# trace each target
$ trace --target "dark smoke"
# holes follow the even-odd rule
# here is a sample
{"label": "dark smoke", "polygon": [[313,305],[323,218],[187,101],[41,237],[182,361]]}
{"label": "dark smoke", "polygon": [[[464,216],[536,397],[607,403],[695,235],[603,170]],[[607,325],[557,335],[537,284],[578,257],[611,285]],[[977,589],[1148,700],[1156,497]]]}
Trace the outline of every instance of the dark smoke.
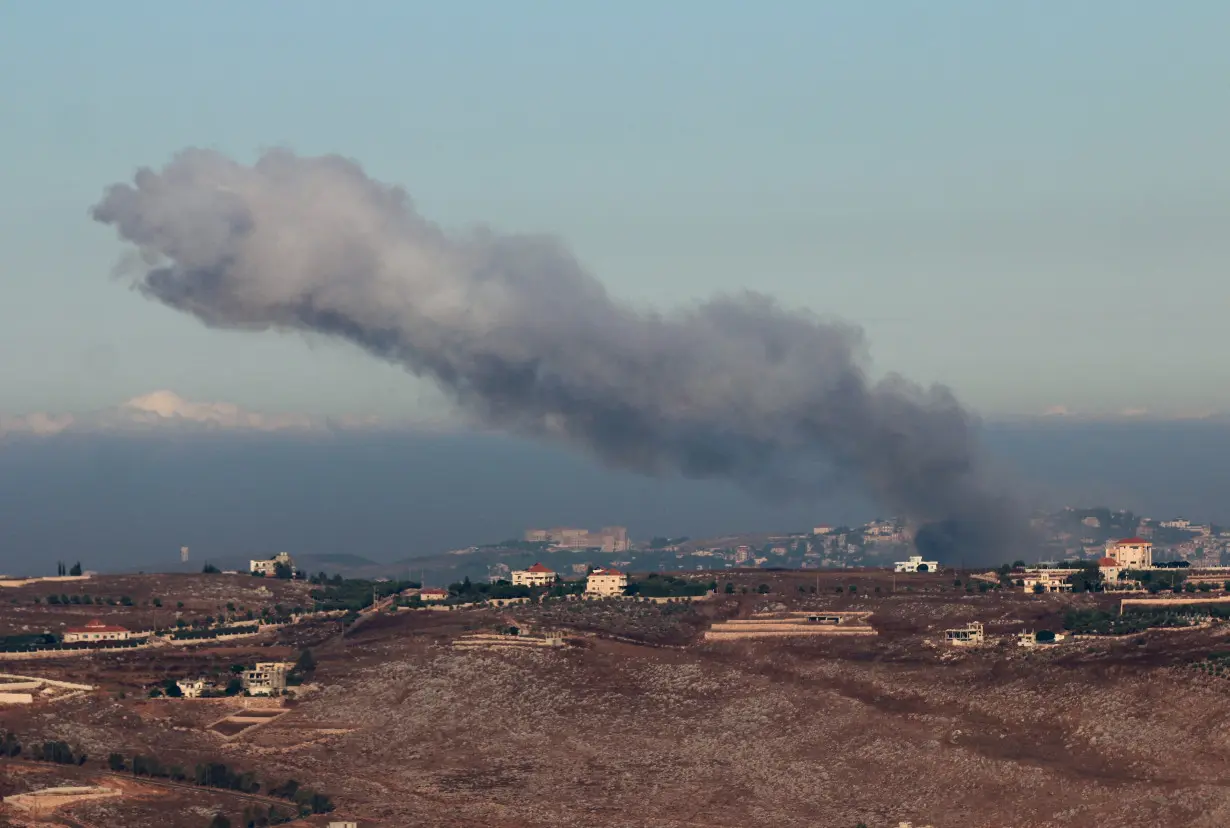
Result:
{"label": "dark smoke", "polygon": [[192,148],[157,172],[142,168],[132,183],[111,186],[92,214],[138,248],[148,268],[137,281],[144,294],[219,328],[296,330],[335,335],[436,382],[463,408],[499,429],[567,442],[591,452],[607,464],[644,473],[727,478],[759,492],[813,498],[833,484],[852,480],[917,524],[946,521],[930,550],[943,559],[1001,560],[1021,535],[1017,513],[987,480],[971,417],[944,386],[921,387],[894,375],[874,383],[865,374],[863,334],[855,327],[780,308],[770,297],[752,293],[721,297],[668,314],[637,311],[612,299],[559,242],[541,236],[501,236],[485,230],[450,236],[418,214],[403,190],[373,181],[355,164],[339,157],[302,158],[284,150],[271,152],[249,167],[213,152]]}

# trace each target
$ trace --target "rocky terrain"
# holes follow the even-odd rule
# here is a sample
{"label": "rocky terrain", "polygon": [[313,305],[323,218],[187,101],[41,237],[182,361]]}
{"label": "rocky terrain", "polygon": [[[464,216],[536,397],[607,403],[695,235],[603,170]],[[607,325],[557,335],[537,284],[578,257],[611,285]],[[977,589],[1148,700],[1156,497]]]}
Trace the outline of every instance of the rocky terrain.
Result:
{"label": "rocky terrain", "polygon": [[[1107,603],[1106,598],[968,592],[940,575],[900,580],[893,594],[886,575],[864,576],[852,596],[850,574],[813,577],[781,573],[772,575],[769,595],[757,595],[761,573],[731,594],[693,605],[585,605],[403,613],[378,617],[342,637],[339,627],[318,629],[317,666],[309,691],[283,716],[226,744],[203,729],[234,706],[234,701],[147,700],[105,691],[0,715],[0,725],[29,739],[62,739],[94,758],[62,773],[97,774],[109,750],[148,751],[175,763],[218,761],[255,772],[269,786],[289,777],[330,794],[341,817],[381,826],[727,826],[894,826],[903,821],[943,828],[1040,828],[1044,826],[1218,826],[1230,823],[1228,708],[1230,681],[1189,667],[1213,652],[1230,650],[1225,627],[1158,631],[1117,639],[1083,639],[1037,650],[1021,649],[1008,637],[1022,629],[1057,628],[1065,605]],[[704,645],[699,636],[710,620],[781,608],[869,609],[880,636],[857,640],[766,640]],[[204,828],[211,807],[238,817],[246,803],[222,792],[147,788],[144,793],[67,808],[79,824]],[[456,635],[511,623],[530,629],[559,629],[567,644],[555,648],[462,652],[447,645]],[[980,619],[1000,641],[975,650],[942,645],[942,629]],[[14,769],[44,766],[1,759],[6,792],[14,791]],[[123,654],[106,663],[111,671],[123,671]]]}

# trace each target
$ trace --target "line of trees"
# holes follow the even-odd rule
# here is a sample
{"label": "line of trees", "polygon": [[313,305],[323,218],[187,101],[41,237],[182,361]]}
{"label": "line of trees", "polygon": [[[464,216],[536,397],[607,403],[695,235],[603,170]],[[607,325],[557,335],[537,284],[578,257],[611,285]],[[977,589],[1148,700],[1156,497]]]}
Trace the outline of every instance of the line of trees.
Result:
{"label": "line of trees", "polygon": [[75,563],[71,568],[67,567],[63,561],[57,563],[57,576],[64,576],[68,575],[75,576],[81,576],[83,573],[82,566],[80,562]]}
{"label": "line of trees", "polygon": [[[113,773],[130,772],[135,776],[166,779],[177,782],[250,794],[258,794],[263,787],[254,772],[235,769],[222,762],[197,763],[190,772],[181,765],[167,764],[154,755],[138,754],[129,759],[123,753],[113,752],[108,757],[108,767]],[[300,785],[296,780],[291,779],[267,789],[266,795],[275,798],[284,799],[295,804],[297,813],[285,815],[276,822],[272,821],[273,812],[263,815],[267,825],[290,821],[299,816],[328,813],[335,808],[329,796]]]}

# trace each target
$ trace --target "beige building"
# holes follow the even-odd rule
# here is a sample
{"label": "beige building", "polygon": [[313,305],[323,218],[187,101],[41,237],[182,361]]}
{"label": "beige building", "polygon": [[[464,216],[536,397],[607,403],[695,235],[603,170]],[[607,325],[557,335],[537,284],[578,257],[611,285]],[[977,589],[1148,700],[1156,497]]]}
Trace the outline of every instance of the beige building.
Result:
{"label": "beige building", "polygon": [[586,594],[604,596],[611,596],[622,595],[628,585],[628,578],[627,574],[614,569],[598,569],[588,575],[586,585]]}
{"label": "beige building", "polygon": [[1105,583],[1112,583],[1118,580],[1120,572],[1124,570],[1117,559],[1110,557],[1102,557],[1097,562],[1100,572]]}
{"label": "beige building", "polygon": [[128,629],[118,626],[107,625],[98,619],[93,619],[83,627],[66,629],[63,637],[64,643],[77,643],[107,641],[127,640],[131,637],[131,633]]}
{"label": "beige building", "polygon": [[1106,556],[1115,559],[1122,569],[1150,569],[1153,565],[1153,546],[1151,542],[1139,537],[1133,537],[1116,541],[1106,549]]}
{"label": "beige building", "polygon": [[513,584],[531,587],[554,584],[558,577],[554,571],[540,563],[535,563],[526,570],[515,571],[511,572]]}
{"label": "beige building", "polygon": [[[1082,571],[1077,569],[1057,569],[1039,568],[1026,570],[1022,579],[1025,593],[1029,594],[1037,592],[1069,592],[1073,589],[1072,584],[1067,582],[1067,578]],[[1036,588],[1041,585],[1041,589]]]}
{"label": "beige building", "polygon": [[242,681],[245,690],[252,695],[275,695],[285,690],[287,686],[287,675],[293,665],[281,662],[268,662],[266,663],[257,663],[252,670],[245,671]]}
{"label": "beige building", "polygon": [[421,601],[426,602],[439,602],[448,599],[448,593],[446,590],[437,588],[423,588],[417,594]]}
{"label": "beige building", "polygon": [[596,531],[578,528],[559,527],[548,529],[532,529],[525,532],[524,539],[529,542],[548,543],[564,549],[600,549],[604,552],[622,552],[630,549],[627,528],[618,526],[609,526]]}
{"label": "beige building", "polygon": [[293,571],[293,561],[289,553],[282,552],[270,559],[264,560],[250,560],[250,573],[259,574],[269,577],[275,576],[278,564],[282,564],[288,567]]}

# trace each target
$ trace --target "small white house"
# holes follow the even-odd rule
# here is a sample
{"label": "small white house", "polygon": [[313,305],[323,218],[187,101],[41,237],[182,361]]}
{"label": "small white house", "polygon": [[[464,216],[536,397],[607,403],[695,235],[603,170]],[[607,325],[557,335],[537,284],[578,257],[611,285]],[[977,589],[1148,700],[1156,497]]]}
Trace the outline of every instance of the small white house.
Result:
{"label": "small white house", "polygon": [[207,687],[207,682],[203,679],[186,679],[184,680],[177,680],[176,683],[184,698],[200,698],[203,694]]}
{"label": "small white house", "polygon": [[894,572],[905,573],[935,573],[940,571],[940,567],[937,561],[924,561],[921,555],[912,555],[907,561],[894,563]]}
{"label": "small white house", "polygon": [[545,586],[555,583],[557,576],[555,572],[541,563],[535,563],[526,570],[512,571],[511,576],[513,585],[522,585],[530,587]]}
{"label": "small white house", "polygon": [[66,629],[63,637],[64,643],[77,643],[122,640],[128,640],[131,636],[131,632],[123,627],[105,624],[100,619],[93,619],[83,627]]}

